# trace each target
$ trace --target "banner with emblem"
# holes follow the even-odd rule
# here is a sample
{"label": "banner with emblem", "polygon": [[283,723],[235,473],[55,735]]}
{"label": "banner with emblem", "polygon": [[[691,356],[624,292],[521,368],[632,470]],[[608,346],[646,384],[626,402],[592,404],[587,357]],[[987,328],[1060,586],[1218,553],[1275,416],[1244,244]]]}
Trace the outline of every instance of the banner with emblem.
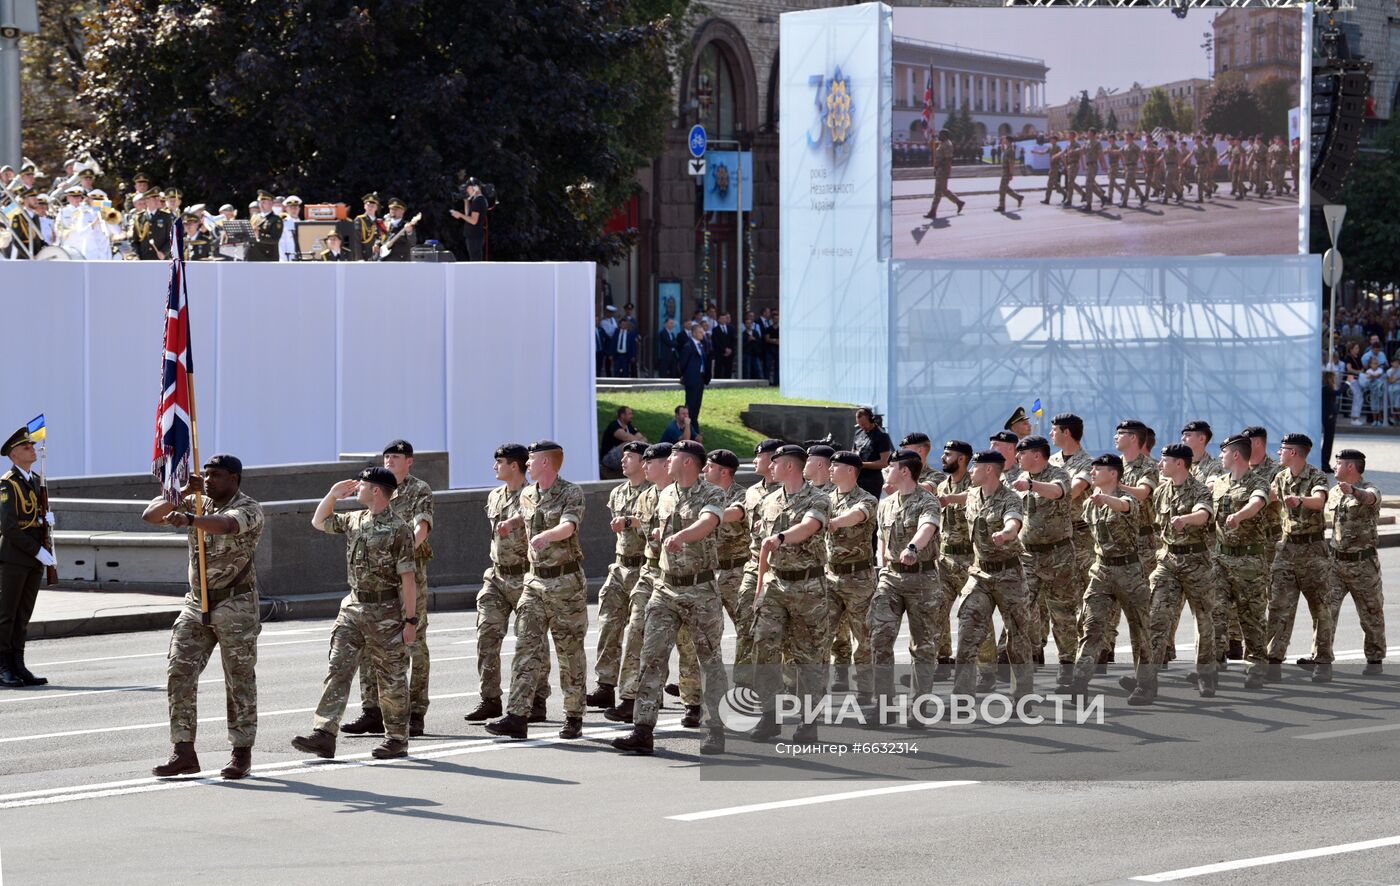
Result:
{"label": "banner with emblem", "polygon": [[740,193],[742,190],[742,211],[748,213],[753,211],[753,198],[754,184],[751,152],[721,151],[706,151],[705,158],[707,166],[704,182],[704,212],[733,212],[740,207]]}

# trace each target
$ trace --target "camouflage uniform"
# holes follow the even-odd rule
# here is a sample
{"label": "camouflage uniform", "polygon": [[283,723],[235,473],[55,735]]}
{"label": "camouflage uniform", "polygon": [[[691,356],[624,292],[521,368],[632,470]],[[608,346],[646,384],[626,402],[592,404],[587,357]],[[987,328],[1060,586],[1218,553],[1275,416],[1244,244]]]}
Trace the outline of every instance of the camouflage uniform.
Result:
{"label": "camouflage uniform", "polygon": [[[477,661],[480,694],[483,700],[500,699],[502,695],[501,678],[501,652],[511,613],[517,612],[524,584],[524,576],[528,566],[528,538],[525,526],[518,527],[503,538],[496,533],[496,526],[520,515],[520,492],[502,484],[488,495],[486,511],[491,530],[490,565],[483,574],[483,586],[476,599]],[[548,676],[550,664],[546,656],[537,694],[541,699],[549,696]]]}
{"label": "camouflage uniform", "polygon": [[547,674],[551,636],[560,669],[559,680],[565,716],[581,718],[585,710],[586,654],[582,643],[587,630],[587,595],[579,537],[586,504],[582,490],[577,485],[559,477],[548,489],[541,489],[538,483],[525,486],[520,493],[520,510],[529,539],[564,522],[574,523],[575,531],[567,540],[550,543],[537,552],[532,545],[527,548],[530,563],[517,609],[516,630],[517,643],[513,661],[508,713],[526,718],[530,714],[539,685]]}
{"label": "camouflage uniform", "polygon": [[342,602],[331,636],[330,663],[321,698],[314,716],[314,728],[336,735],[347,701],[348,691],[363,651],[371,662],[372,678],[378,685],[386,739],[406,741],[409,711],[407,680],[408,652],[403,640],[402,576],[415,572],[413,534],[407,523],[389,507],[374,515],[368,510],[330,514],[322,525],[325,533],[347,535],[347,571],[351,592]]}
{"label": "camouflage uniform", "polygon": [[[1094,560],[1093,536],[1087,521],[1088,496],[1091,490],[1086,489],[1073,501],[1072,520],[1072,534],[1074,545],[1076,573],[1075,578],[1076,610],[1082,602],[1083,594],[1087,586],[1089,572]],[[1062,450],[1051,455],[1050,463],[1067,471],[1071,478],[1071,488],[1074,481],[1081,479],[1089,483],[1092,458],[1081,448],[1074,455],[1066,457]],[[1071,660],[1075,653],[1070,652]]]}
{"label": "camouflage uniform", "polygon": [[[879,502],[876,514],[879,535],[887,559],[879,571],[874,597],[871,601],[868,616],[875,669],[875,691],[882,696],[893,696],[894,643],[903,618],[907,616],[910,630],[910,648],[914,669],[912,687],[915,695],[931,692],[941,630],[948,616],[938,572],[939,553],[937,531],[941,518],[937,497],[917,485],[911,493],[892,493]],[[906,565],[899,559],[923,525],[935,526],[935,537],[919,552],[914,565]]]}
{"label": "camouflage uniform", "polygon": [[823,563],[825,556],[825,532],[830,512],[830,499],[809,483],[790,494],[781,485],[761,500],[761,527],[769,536],[796,526],[809,517],[817,519],[821,527],[804,541],[779,545],[769,556],[767,574],[757,608],[753,638],[754,660],[757,672],[756,690],[765,705],[774,700],[783,652],[787,654],[797,670],[797,693],[819,697],[825,690],[823,642],[827,627],[827,607]]}
{"label": "camouflage uniform", "polygon": [[1255,497],[1268,501],[1268,483],[1257,471],[1249,470],[1237,481],[1227,474],[1216,479],[1212,487],[1212,499],[1215,507],[1217,538],[1217,561],[1222,571],[1220,589],[1222,595],[1215,610],[1216,648],[1225,648],[1227,633],[1227,622],[1232,604],[1243,634],[1249,673],[1263,673],[1265,669],[1266,576],[1268,568],[1265,558],[1268,546],[1265,514],[1259,513],[1232,530],[1224,523],[1230,514],[1240,511]]}
{"label": "camouflage uniform", "polygon": [[1273,480],[1272,489],[1281,506],[1283,539],[1272,565],[1267,613],[1267,656],[1271,661],[1280,663],[1284,660],[1292,633],[1300,593],[1307,602],[1313,624],[1313,659],[1320,663],[1332,663],[1335,626],[1328,601],[1331,565],[1331,557],[1324,536],[1326,516],[1323,510],[1283,506],[1284,498],[1291,495],[1306,497],[1319,491],[1327,492],[1327,477],[1317,468],[1306,464],[1296,477],[1286,468],[1279,471]]}
{"label": "camouflage uniform", "polygon": [[[728,687],[721,651],[724,617],[723,605],[715,581],[715,567],[719,564],[714,532],[699,541],[683,544],[680,553],[661,548],[659,573],[646,609],[646,625],[641,656],[641,672],[633,722],[641,726],[655,726],[661,701],[662,686],[668,673],[671,650],[683,625],[689,633],[703,673],[703,696],[710,726],[719,727],[719,704]],[[657,516],[663,540],[695,523],[703,514],[712,514],[722,523],[726,492],[702,478],[693,485],[685,488],[674,482],[659,494]]]}
{"label": "camouflage uniform", "polygon": [[[1078,635],[1076,621],[1080,598],[1076,591],[1077,566],[1072,538],[1072,515],[1078,510],[1071,498],[1072,476],[1063,468],[1050,464],[1038,474],[1028,474],[1023,479],[1056,485],[1064,491],[1060,498],[1052,500],[1032,491],[1019,493],[1026,523],[1020,537],[1025,550],[1022,557],[1027,593],[1034,608],[1044,604],[1054,636],[1060,662],[1068,664],[1073,661]],[[1041,636],[1032,639],[1041,643]]]}
{"label": "camouflage uniform", "polygon": [[1093,674],[1105,641],[1109,614],[1120,610],[1127,616],[1138,687],[1149,693],[1155,693],[1157,684],[1156,664],[1151,653],[1151,637],[1149,625],[1149,593],[1139,552],[1140,503],[1124,490],[1119,499],[1128,503],[1129,511],[1121,512],[1104,505],[1088,504],[1087,516],[1095,542],[1095,560],[1084,597],[1079,649],[1074,668],[1074,682],[1086,686]]}
{"label": "camouflage uniform", "polygon": [[1177,627],[1184,600],[1189,602],[1196,624],[1196,657],[1198,675],[1213,675],[1216,670],[1214,612],[1219,583],[1208,543],[1212,531],[1210,519],[1203,525],[1176,529],[1171,526],[1172,519],[1202,510],[1213,517],[1214,508],[1209,487],[1194,476],[1188,476],[1180,486],[1165,482],[1154,491],[1152,502],[1165,551],[1149,578],[1151,593],[1150,618],[1154,661],[1162,661],[1168,647],[1174,647]]}
{"label": "camouflage uniform", "polygon": [[959,639],[956,657],[954,694],[972,695],[974,674],[972,664],[978,649],[991,634],[993,610],[999,610],[1008,631],[1008,656],[1012,669],[1012,691],[1016,698],[1031,692],[1033,668],[1031,650],[1033,624],[1032,605],[1027,593],[1020,559],[1022,548],[1019,541],[998,545],[992,541],[992,535],[1003,530],[1008,520],[1025,521],[1020,497],[1003,482],[990,497],[975,485],[968,490],[965,511],[974,550],[974,561],[963,589],[963,600],[959,609]]}
{"label": "camouflage uniform", "polygon": [[1227,474],[1219,459],[1204,452],[1200,459],[1193,459],[1190,472],[1194,478],[1209,488],[1216,477]]}
{"label": "camouflage uniform", "polygon": [[[409,661],[409,702],[411,714],[424,715],[429,705],[429,690],[430,658],[427,644],[428,602],[426,567],[433,555],[430,544],[426,540],[414,549],[417,623],[415,642],[408,647]],[[432,490],[424,481],[409,474],[396,488],[390,501],[390,508],[416,532],[418,525],[423,522],[431,529],[433,522],[433,507]],[[362,708],[379,708],[379,688],[371,676],[370,661],[362,656],[359,671]]]}
{"label": "camouflage uniform", "polygon": [[[643,522],[641,533],[646,540],[643,566],[629,596],[628,620],[624,640],[620,674],[619,692],[622,699],[637,699],[640,688],[642,653],[645,642],[647,606],[661,577],[660,559],[661,555],[660,542],[651,540],[652,532],[660,528],[658,508],[662,488],[652,485],[639,497],[636,514]],[[682,623],[675,638],[680,664],[680,685],[682,701],[688,705],[698,705],[702,701],[700,670],[697,652],[686,627]]]}
{"label": "camouflage uniform", "polygon": [[[950,504],[940,510],[940,538],[941,546],[938,570],[943,601],[943,622],[939,625],[940,635],[939,658],[949,659],[953,657],[951,622],[952,608],[965,584],[972,559],[972,547],[964,505]],[[970,475],[965,472],[961,480],[955,482],[950,476],[938,485],[938,494],[943,497],[967,492],[971,485]]]}
{"label": "camouflage uniform", "polygon": [[[1282,501],[1274,501],[1265,506],[1264,511],[1267,541],[1266,568],[1271,569],[1274,561],[1282,534]],[[1272,490],[1274,480],[1280,471],[1284,470],[1281,465],[1266,455],[1261,462],[1250,468],[1261,477],[1266,489]]]}
{"label": "camouflage uniform", "polygon": [[[857,668],[857,689],[863,695],[871,695],[872,687],[869,612],[875,589],[875,575],[870,543],[872,525],[875,521],[877,499],[856,485],[848,494],[833,490],[829,495],[831,517],[859,508],[865,519],[851,527],[829,530],[827,534],[827,564],[826,568],[828,625],[823,646],[829,652],[843,631],[853,634],[855,641],[853,657]],[[842,666],[845,661],[836,657],[835,663]]]}
{"label": "camouflage uniform", "polygon": [[[1137,547],[1144,579],[1152,573],[1156,566],[1157,558],[1157,538],[1150,496],[1137,510],[1139,521]],[[1145,484],[1155,491],[1159,484],[1160,478],[1158,464],[1143,452],[1132,460],[1125,462],[1121,485],[1125,487],[1133,487]],[[1120,608],[1116,597],[1110,597],[1104,632],[1104,648],[1111,657],[1115,649],[1120,622]]]}
{"label": "camouflage uniform", "polygon": [[[259,503],[240,491],[220,507],[205,496],[205,516],[231,516],[237,524],[235,533],[218,535],[205,533],[206,584],[210,608],[210,625],[202,624],[197,542],[194,528],[189,528],[189,591],[172,629],[167,666],[171,743],[194,742],[197,730],[197,695],[199,679],[216,644],[220,650],[226,693],[229,742],[235,747],[253,747],[257,729],[257,695],[255,671],[260,623],[254,557],[265,519]],[[194,498],[187,498],[177,510],[193,515]]]}
{"label": "camouflage uniform", "polygon": [[1333,561],[1328,599],[1334,627],[1338,620],[1344,599],[1350,595],[1357,612],[1364,635],[1363,651],[1368,662],[1381,662],[1387,653],[1381,576],[1376,551],[1380,491],[1373,485],[1363,480],[1354,484],[1356,489],[1368,491],[1376,496],[1375,502],[1367,506],[1354,496],[1343,493],[1339,486],[1330,490],[1325,515],[1332,528],[1332,549]]}
{"label": "camouflage uniform", "polygon": [[[595,670],[600,684],[618,685],[623,638],[629,612],[629,597],[638,580],[643,562],[646,539],[640,527],[624,527],[616,536],[614,562],[609,566],[607,577],[599,593],[597,655]],[[639,483],[623,482],[614,487],[609,496],[608,509],[613,518],[637,518],[640,497],[652,484],[643,479]]]}
{"label": "camouflage uniform", "polygon": [[735,681],[739,685],[752,685],[754,608],[757,586],[757,567],[761,543],[766,534],[762,525],[762,500],[777,488],[777,484],[760,479],[746,490],[743,503],[750,534],[749,558],[744,567],[743,576],[738,595],[739,621],[736,625]]}
{"label": "camouflage uniform", "polygon": [[[752,621],[752,597],[746,602],[742,599],[741,588],[745,567],[749,558],[749,531],[746,511],[744,518],[732,523],[722,523],[715,533],[718,552],[718,563],[716,581],[724,608],[738,631],[746,630]],[[734,482],[725,493],[722,506],[725,511],[736,505],[742,508],[747,492],[745,487]]]}

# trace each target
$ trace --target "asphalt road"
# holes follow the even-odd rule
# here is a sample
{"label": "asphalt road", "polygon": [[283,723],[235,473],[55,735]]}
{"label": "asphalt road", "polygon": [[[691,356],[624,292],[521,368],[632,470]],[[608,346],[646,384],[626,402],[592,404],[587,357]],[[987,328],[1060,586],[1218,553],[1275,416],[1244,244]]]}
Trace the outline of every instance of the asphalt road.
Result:
{"label": "asphalt road", "polygon": [[[1089,212],[1061,207],[1058,193],[1048,206],[1040,202],[1044,196],[1044,179],[1038,189],[1021,189],[1025,202],[1021,209],[1009,198],[1006,213],[996,213],[998,179],[968,178],[949,181],[954,193],[970,192],[962,215],[956,215],[956,205],[945,199],[939,207],[939,219],[931,221],[922,216],[929,211],[930,199],[913,197],[893,200],[893,254],[896,259],[957,259],[1169,255],[1249,255],[1296,254],[1298,239],[1297,197],[1234,200],[1228,196],[1228,182],[1214,201],[1196,204],[1193,194],[1183,206],[1150,201],[1141,209],[1134,197],[1125,210],[1115,205]],[[1076,196],[1075,207],[1082,205],[1082,197]]]}
{"label": "asphalt road", "polygon": [[[36,642],[27,658],[51,686],[0,693],[0,869],[12,884],[366,881],[560,883],[830,882],[1075,883],[1114,882],[1242,861],[1249,865],[1186,876],[1201,883],[1392,883],[1400,881],[1400,828],[1394,780],[1400,777],[1400,662],[1383,678],[1359,678],[1361,637],[1355,614],[1347,611],[1338,632],[1338,682],[1319,688],[1290,666],[1282,685],[1246,694],[1238,667],[1223,679],[1220,697],[1199,700],[1176,666],[1163,677],[1162,703],[1143,710],[1123,707],[1122,664],[1095,684],[1106,696],[1103,725],[940,724],[926,731],[823,728],[823,740],[919,745],[918,754],[778,754],[776,748],[731,737],[725,758],[698,757],[699,732],[678,728],[678,709],[664,711],[654,758],[621,756],[605,745],[621,728],[590,712],[585,740],[560,743],[558,693],[551,700],[552,723],[524,743],[492,739],[460,718],[476,700],[473,614],[435,613],[431,633],[434,667],[428,738],[413,741],[410,759],[380,763],[367,758],[377,739],[342,737],[338,761],[311,761],[289,748],[290,737],[309,728],[326,662],[330,621],[268,623],[260,643],[260,732],[253,779],[233,784],[206,777],[158,783],[147,771],[167,754],[163,632]],[[203,676],[199,751],[210,776],[227,760],[218,659]],[[1305,654],[1311,624],[1304,610],[1295,626],[1294,654]],[[1382,553],[1388,583],[1400,578],[1400,548]],[[1191,657],[1189,615],[1178,638],[1182,659]]]}

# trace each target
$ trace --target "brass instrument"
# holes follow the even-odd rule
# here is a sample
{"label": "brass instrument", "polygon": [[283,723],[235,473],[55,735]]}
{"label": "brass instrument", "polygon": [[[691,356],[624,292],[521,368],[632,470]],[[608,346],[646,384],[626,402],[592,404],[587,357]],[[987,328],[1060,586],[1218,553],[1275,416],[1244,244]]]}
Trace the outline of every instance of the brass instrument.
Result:
{"label": "brass instrument", "polygon": [[103,222],[109,224],[120,224],[123,219],[123,214],[114,207],[106,206],[100,208],[100,216]]}

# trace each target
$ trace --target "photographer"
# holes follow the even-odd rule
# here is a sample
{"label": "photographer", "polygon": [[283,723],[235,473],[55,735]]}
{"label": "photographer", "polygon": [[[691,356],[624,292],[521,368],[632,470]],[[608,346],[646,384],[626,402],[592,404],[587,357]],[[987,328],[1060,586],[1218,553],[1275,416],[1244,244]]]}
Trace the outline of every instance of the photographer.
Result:
{"label": "photographer", "polygon": [[466,180],[466,195],[464,199],[464,211],[451,210],[451,214],[464,222],[464,238],[466,242],[468,254],[468,261],[481,261],[485,259],[485,248],[489,205],[481,184],[474,176]]}

